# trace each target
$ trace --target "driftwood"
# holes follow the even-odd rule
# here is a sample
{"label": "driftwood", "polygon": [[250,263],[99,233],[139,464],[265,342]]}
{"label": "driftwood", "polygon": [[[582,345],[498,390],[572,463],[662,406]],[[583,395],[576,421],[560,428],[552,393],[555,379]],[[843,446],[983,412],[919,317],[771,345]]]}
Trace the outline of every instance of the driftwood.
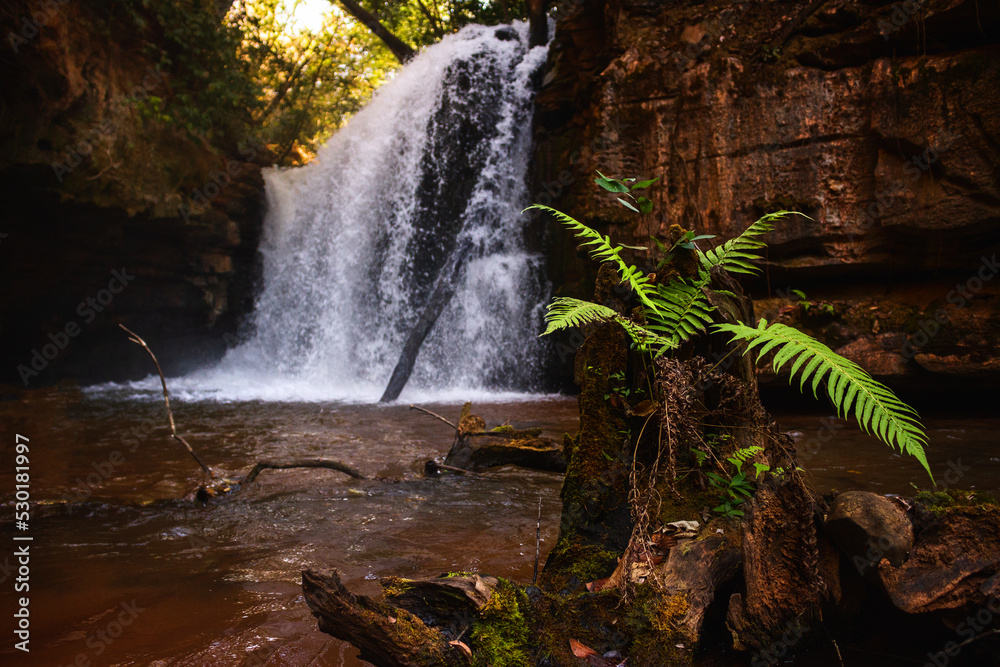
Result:
{"label": "driftwood", "polygon": [[513,431],[509,433],[477,433],[459,437],[456,441],[445,460],[446,464],[473,471],[481,471],[506,465],[514,465],[525,468],[550,472],[565,472],[566,464],[562,449],[548,438],[541,438],[526,431]]}
{"label": "driftwood", "polygon": [[266,469],[323,468],[337,470],[357,479],[367,479],[364,475],[353,468],[339,461],[328,459],[302,459],[284,462],[267,460],[258,462],[244,478],[234,479],[214,472],[201,458],[184,438],[178,434],[169,401],[169,394],[163,372],[157,358],[148,345],[141,337],[121,324],[118,325],[130,336],[129,340],[144,348],[155,364],[161,383],[165,405],[172,437],[181,443],[204,471],[212,479],[209,483],[199,486],[192,495],[201,502],[206,502],[210,498],[234,492],[243,486],[252,483],[261,472]]}
{"label": "driftwood", "polygon": [[241,484],[251,484],[261,472],[266,469],[316,468],[322,468],[340,471],[356,479],[367,479],[364,475],[353,468],[337,460],[325,459],[302,459],[290,461],[274,461],[266,460],[258,462],[245,477],[241,480]]}
{"label": "driftwood", "polygon": [[452,427],[454,429],[458,430],[459,427],[455,424],[442,416],[435,413],[424,408],[410,404],[409,407],[410,410],[417,410],[424,413],[436,418]]}
{"label": "driftwood", "polygon": [[443,667],[462,667],[471,664],[471,654],[463,650],[459,643],[452,644],[438,631],[428,627],[422,620],[404,609],[360,595],[354,595],[344,587],[336,570],[324,575],[306,569],[302,574],[302,584],[306,602],[318,621],[320,630],[351,643],[360,650],[360,658],[381,667],[419,667],[433,665]]}
{"label": "driftwood", "polygon": [[420,407],[411,405],[411,409],[418,410],[443,422],[455,429],[455,440],[443,464],[427,465],[428,474],[436,473],[437,469],[452,470],[463,472],[481,472],[487,469],[510,465],[551,472],[566,472],[566,463],[562,448],[550,439],[541,437],[541,429],[535,428],[518,430],[508,425],[500,426],[492,430],[486,430],[484,420],[471,413],[471,403],[465,403],[457,425],[442,416]]}
{"label": "driftwood", "polygon": [[469,628],[473,618],[490,600],[499,581],[496,577],[487,576],[471,573],[458,576],[443,576],[431,579],[419,579],[387,578],[381,582],[387,601],[412,613],[429,626],[438,629],[447,640],[459,640]]}

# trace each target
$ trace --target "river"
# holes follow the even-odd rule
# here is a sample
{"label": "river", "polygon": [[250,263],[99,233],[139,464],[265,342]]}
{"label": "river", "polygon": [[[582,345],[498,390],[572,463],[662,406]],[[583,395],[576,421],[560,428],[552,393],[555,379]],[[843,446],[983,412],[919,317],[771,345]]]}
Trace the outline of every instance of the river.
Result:
{"label": "river", "polygon": [[[376,479],[361,481],[327,470],[265,471],[252,486],[204,506],[181,499],[202,481],[197,465],[170,435],[155,382],[89,392],[70,386],[34,391],[0,403],[0,417],[30,441],[33,515],[31,522],[31,664],[63,666],[85,659],[94,665],[302,665],[345,667],[363,666],[350,646],[318,631],[298,588],[302,568],[337,568],[352,590],[376,595],[378,576],[426,577],[449,571],[471,570],[529,582],[532,575],[538,500],[542,502],[542,559],[553,543],[559,522],[561,476],[509,468],[476,477],[423,478],[424,461],[445,455],[453,438],[449,426],[400,404],[174,400],[179,430],[213,467],[237,475],[262,458],[321,456],[340,459]],[[778,421],[796,437],[808,472],[817,489],[868,488],[883,493],[913,493],[912,483],[927,489],[928,478],[912,460],[904,460],[851,426],[822,415],[784,415]],[[939,480],[950,470],[961,470],[960,486],[997,491],[1000,459],[991,449],[1000,420],[931,419],[929,459]],[[480,401],[474,408],[491,426],[508,421],[519,427],[539,426],[553,439],[575,430],[578,416],[573,397],[522,396]],[[455,419],[459,403],[423,403],[423,407]],[[13,507],[5,507],[0,542],[11,545]],[[12,574],[2,588],[3,610],[13,609]],[[1,466],[1,488],[13,488],[13,466]],[[7,664],[15,656],[10,648],[0,659]],[[13,456],[11,443],[4,443],[4,455]]]}

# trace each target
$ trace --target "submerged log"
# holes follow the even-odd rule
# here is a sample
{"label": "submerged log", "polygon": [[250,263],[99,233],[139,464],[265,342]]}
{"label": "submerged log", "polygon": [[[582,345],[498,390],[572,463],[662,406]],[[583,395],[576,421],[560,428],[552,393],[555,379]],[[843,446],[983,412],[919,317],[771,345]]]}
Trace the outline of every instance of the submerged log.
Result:
{"label": "submerged log", "polygon": [[417,617],[404,609],[360,595],[354,595],[343,585],[336,570],[324,575],[306,569],[302,574],[302,584],[306,602],[318,621],[320,630],[352,644],[359,649],[361,658],[381,667],[462,667],[471,664],[470,656],[455,644],[451,644],[437,631],[430,628]]}
{"label": "submerged log", "polygon": [[566,464],[563,448],[549,438],[541,437],[542,429],[534,428],[520,430],[506,424],[487,431],[484,419],[471,413],[471,403],[467,402],[463,408],[457,425],[442,416],[420,407],[410,405],[411,409],[419,410],[449,425],[456,430],[455,439],[443,465],[428,461],[425,474],[436,474],[441,470],[450,470],[462,473],[480,472],[493,468],[510,465],[551,472],[565,472]]}

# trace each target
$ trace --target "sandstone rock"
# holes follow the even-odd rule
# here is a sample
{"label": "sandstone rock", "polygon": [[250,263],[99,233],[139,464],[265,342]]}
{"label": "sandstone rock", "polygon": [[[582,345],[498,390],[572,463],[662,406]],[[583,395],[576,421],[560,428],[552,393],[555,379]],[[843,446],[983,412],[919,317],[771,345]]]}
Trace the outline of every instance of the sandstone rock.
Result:
{"label": "sandstone rock", "polygon": [[899,566],[885,565],[879,569],[879,577],[894,605],[905,612],[913,614],[936,612],[954,620],[987,607],[992,610],[1000,609],[1000,509],[994,507],[961,507],[947,510],[930,526],[919,534],[907,560]]}
{"label": "sandstone rock", "polygon": [[835,498],[825,525],[825,530],[862,575],[877,571],[883,558],[896,567],[902,564],[913,545],[914,537],[912,523],[904,511],[896,504],[880,495],[864,491],[849,491],[840,494]]}
{"label": "sandstone rock", "polygon": [[[662,234],[674,223],[725,239],[737,234],[762,213],[780,208],[802,211],[812,217],[785,220],[769,237],[767,278],[754,285],[761,297],[796,289],[844,306],[836,331],[821,331],[821,339],[835,349],[863,338],[843,351],[857,362],[872,365],[880,379],[926,390],[963,389],[962,377],[1000,384],[1000,333],[991,324],[998,317],[992,256],[1000,249],[1000,189],[993,166],[1000,161],[1000,107],[991,101],[1000,82],[1000,8],[964,0],[936,5],[916,18],[885,31],[884,19],[892,7],[860,2],[829,3],[808,16],[808,3],[732,3],[721,0],[658,4],[586,0],[558,24],[544,85],[538,95],[534,197],[611,233],[615,240],[629,244],[648,243],[647,224]],[[592,186],[597,169],[606,174],[662,179],[649,192],[655,211],[642,221]],[[574,240],[552,233],[554,282],[583,295],[594,270],[577,264]],[[885,321],[845,316],[863,303],[877,306]],[[937,47],[917,49],[920,29]],[[948,324],[928,335],[940,310]],[[913,315],[898,318],[897,302]]]}

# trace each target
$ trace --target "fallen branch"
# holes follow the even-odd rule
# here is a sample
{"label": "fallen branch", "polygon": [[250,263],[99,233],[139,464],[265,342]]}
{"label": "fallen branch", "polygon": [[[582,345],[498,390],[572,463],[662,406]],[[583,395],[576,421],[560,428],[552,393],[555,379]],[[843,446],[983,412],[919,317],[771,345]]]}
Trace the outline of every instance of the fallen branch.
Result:
{"label": "fallen branch", "polygon": [[245,477],[241,480],[241,484],[251,484],[261,472],[266,469],[314,468],[322,468],[340,471],[356,479],[367,479],[364,475],[353,468],[339,461],[327,459],[308,459],[304,460],[296,460],[285,462],[278,462],[266,460],[258,462]]}
{"label": "fallen branch", "polygon": [[476,476],[480,473],[444,464],[439,464],[433,460],[428,460],[425,465],[424,472],[425,476],[433,476],[442,471],[448,471],[460,474],[466,474]]}
{"label": "fallen branch", "polygon": [[417,410],[436,418],[442,421],[458,431],[458,426],[452,422],[441,416],[424,408],[410,404],[409,409],[413,410]]}
{"label": "fallen branch", "polygon": [[325,575],[306,569],[302,574],[302,587],[307,605],[317,619],[320,630],[352,644],[360,650],[360,658],[381,667],[413,667],[431,665],[442,667],[466,667],[472,660],[457,647],[449,644],[438,630],[427,627],[420,619],[404,609],[361,595],[352,594],[342,583],[336,570]]}
{"label": "fallen branch", "polygon": [[168,391],[163,372],[155,355],[143,339],[122,324],[118,326],[130,335],[129,340],[143,347],[152,359],[159,375],[161,382],[165,405],[171,430],[172,437],[184,445],[187,450],[207,475],[215,478],[215,474],[211,469],[198,455],[187,441],[177,433],[174,420],[170,406]]}

